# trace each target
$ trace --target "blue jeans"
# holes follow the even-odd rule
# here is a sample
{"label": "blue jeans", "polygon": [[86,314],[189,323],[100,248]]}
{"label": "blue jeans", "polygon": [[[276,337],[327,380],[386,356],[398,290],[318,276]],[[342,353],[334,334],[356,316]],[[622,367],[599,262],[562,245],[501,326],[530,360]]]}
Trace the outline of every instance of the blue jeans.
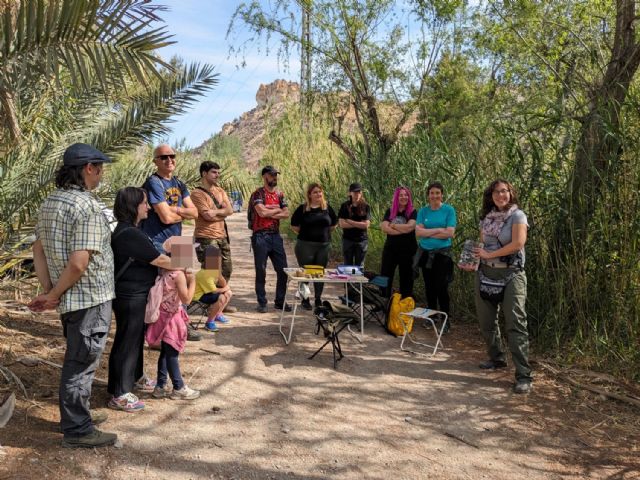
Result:
{"label": "blue jeans", "polygon": [[283,269],[287,267],[287,260],[282,238],[279,233],[254,233],[251,238],[256,275],[255,280],[255,288],[258,304],[266,306],[267,302],[265,287],[267,259],[270,258],[274,269],[277,275],[277,280],[275,298],[275,305],[282,305],[284,302],[287,284],[287,276]]}
{"label": "blue jeans", "polygon": [[164,342],[161,342],[161,352],[158,360],[157,387],[164,388],[167,382],[167,373],[171,379],[174,390],[179,390],[183,388],[184,382],[180,370],[178,358],[180,353],[170,345]]}

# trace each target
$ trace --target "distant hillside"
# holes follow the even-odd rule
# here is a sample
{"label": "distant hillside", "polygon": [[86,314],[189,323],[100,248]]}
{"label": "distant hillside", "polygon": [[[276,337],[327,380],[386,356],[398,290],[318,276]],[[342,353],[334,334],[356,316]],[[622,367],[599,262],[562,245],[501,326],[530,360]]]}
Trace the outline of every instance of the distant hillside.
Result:
{"label": "distant hillside", "polygon": [[[265,134],[271,126],[277,123],[284,115],[290,106],[298,103],[300,99],[300,87],[298,83],[279,79],[267,85],[261,84],[256,94],[257,107],[244,113],[237,119],[223,125],[220,134],[238,138],[241,142],[244,161],[250,170],[257,170],[266,146]],[[381,105],[379,110],[382,119],[395,120],[400,117],[401,113],[398,108]],[[356,117],[352,109],[346,113],[341,129],[348,132],[357,130]],[[418,121],[415,114],[405,125],[401,132],[405,134],[411,131]],[[200,146],[198,150],[204,147],[209,141]]]}

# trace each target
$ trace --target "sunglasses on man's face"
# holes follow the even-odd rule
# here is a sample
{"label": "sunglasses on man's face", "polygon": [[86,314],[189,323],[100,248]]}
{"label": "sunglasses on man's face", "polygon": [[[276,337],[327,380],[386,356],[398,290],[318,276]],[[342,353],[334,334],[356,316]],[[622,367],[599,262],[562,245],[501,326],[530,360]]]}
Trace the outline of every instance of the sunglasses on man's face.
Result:
{"label": "sunglasses on man's face", "polygon": [[155,157],[155,159],[166,161],[170,159],[173,160],[177,157],[176,156],[175,154],[168,154],[164,155],[160,155]]}

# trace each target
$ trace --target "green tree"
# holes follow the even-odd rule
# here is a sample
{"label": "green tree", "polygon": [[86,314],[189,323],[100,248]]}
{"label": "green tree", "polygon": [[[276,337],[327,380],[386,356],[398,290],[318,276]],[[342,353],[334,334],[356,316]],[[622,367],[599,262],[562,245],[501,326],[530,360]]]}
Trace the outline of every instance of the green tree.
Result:
{"label": "green tree", "polygon": [[[310,1],[276,1],[269,10],[256,1],[242,4],[236,11],[230,26],[230,32],[239,23],[246,24],[255,35],[254,40],[269,39],[275,34],[280,42],[279,53],[287,58],[294,48],[300,47],[306,52],[310,50],[313,58],[313,89],[327,104],[325,111],[329,112],[332,122],[328,137],[350,160],[369,182],[371,188],[382,188],[388,153],[397,141],[401,130],[425,96],[427,80],[443,44],[451,41],[452,31],[448,27],[458,9],[463,6],[463,1],[408,1],[399,3],[391,0],[362,1],[358,0]],[[301,8],[309,11],[311,27],[310,41],[300,39]],[[402,112],[397,118],[382,118],[381,107],[385,102],[390,102]],[[343,128],[344,122],[351,115],[355,117],[358,134],[355,138]],[[242,49],[235,49],[236,53],[242,56]]]}

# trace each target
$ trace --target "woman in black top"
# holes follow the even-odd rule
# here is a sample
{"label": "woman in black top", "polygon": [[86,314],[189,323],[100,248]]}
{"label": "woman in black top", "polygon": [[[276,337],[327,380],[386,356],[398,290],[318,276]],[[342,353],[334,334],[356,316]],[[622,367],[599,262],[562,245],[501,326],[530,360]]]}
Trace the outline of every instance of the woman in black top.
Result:
{"label": "woman in black top", "polygon": [[382,254],[381,275],[390,278],[387,290],[387,298],[391,293],[396,265],[399,270],[400,293],[402,298],[413,296],[413,283],[414,279],[412,265],[413,257],[417,249],[417,244],[415,234],[417,212],[413,207],[410,189],[404,187],[398,187],[394,192],[391,208],[386,210],[381,226],[382,231],[387,234]]}
{"label": "woman in black top", "polygon": [[[294,251],[299,265],[318,265],[326,267],[328,263],[331,235],[337,224],[337,218],[333,209],[327,204],[322,187],[318,183],[313,183],[308,186],[306,194],[306,202],[296,209],[291,218],[291,228],[298,236]],[[323,283],[314,283],[315,306],[321,305],[321,297],[323,289]],[[303,308],[310,310],[311,306],[309,299],[304,299],[302,303]]]}
{"label": "woman in black top", "polygon": [[109,359],[108,391],[112,396],[108,404],[110,408],[131,412],[141,410],[145,405],[133,393],[134,385],[143,391],[152,391],[154,385],[144,378],[143,367],[144,320],[148,294],[155,281],[158,271],[157,267],[170,268],[171,262],[169,257],[158,252],[149,237],[138,227],[141,220],[145,219],[150,208],[144,190],[136,187],[125,187],[117,192],[114,208],[114,215],[118,221],[116,228],[112,235],[111,245],[114,253],[115,277],[115,289],[116,297],[113,301],[113,310],[116,320],[116,332]]}
{"label": "woman in black top", "polygon": [[349,199],[341,205],[338,215],[339,219],[339,225],[343,230],[343,251],[344,263],[347,265],[356,265],[363,266],[368,245],[368,239],[367,230],[370,224],[370,208],[363,197],[361,183],[352,183],[349,188]]}

